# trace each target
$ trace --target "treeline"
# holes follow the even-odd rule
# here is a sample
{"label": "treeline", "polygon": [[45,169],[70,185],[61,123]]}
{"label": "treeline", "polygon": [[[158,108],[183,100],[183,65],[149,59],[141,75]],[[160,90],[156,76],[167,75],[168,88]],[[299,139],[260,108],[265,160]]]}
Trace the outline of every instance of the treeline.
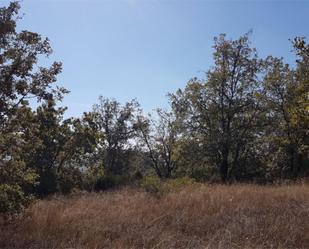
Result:
{"label": "treeline", "polygon": [[[295,65],[291,66],[285,63],[282,58],[268,57],[263,59],[258,57],[256,50],[250,46],[249,33],[235,40],[228,40],[224,34],[214,39],[213,66],[208,70],[203,79],[193,78],[188,82],[185,88],[169,95],[169,110],[159,109],[150,115],[144,114],[138,102],[134,100],[122,105],[117,100],[101,97],[90,112],[85,112],[81,118],[64,119],[65,108],[58,106],[63,97],[69,91],[56,85],[56,77],[61,71],[61,62],[55,62],[49,67],[41,67],[38,62],[41,57],[50,55],[52,50],[48,39],[29,31],[17,31],[16,26],[20,5],[13,1],[9,6],[0,8],[0,171],[0,212],[14,212],[21,209],[34,197],[42,197],[59,192],[68,193],[75,189],[100,190],[124,184],[136,184],[149,175],[155,175],[161,179],[189,177],[199,181],[221,181],[225,182],[246,181],[265,183],[285,179],[293,180],[308,176],[309,172],[308,147],[309,77],[309,46],[304,38],[295,38],[291,43],[296,58]],[[38,108],[32,108],[28,100],[37,101]]]}

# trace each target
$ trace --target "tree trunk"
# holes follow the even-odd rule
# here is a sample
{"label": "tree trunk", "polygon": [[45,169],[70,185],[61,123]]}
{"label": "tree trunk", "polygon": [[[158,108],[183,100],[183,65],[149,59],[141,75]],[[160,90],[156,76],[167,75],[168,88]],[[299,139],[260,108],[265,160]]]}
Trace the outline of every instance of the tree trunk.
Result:
{"label": "tree trunk", "polygon": [[166,173],[165,178],[169,179],[170,177],[171,179],[171,174],[172,170],[170,166],[168,166],[170,165],[166,166]]}
{"label": "tree trunk", "polygon": [[228,158],[229,152],[227,148],[226,147],[223,151],[222,159],[220,167],[220,171],[221,177],[223,183],[226,183],[228,179],[228,170],[229,166],[228,168]]}

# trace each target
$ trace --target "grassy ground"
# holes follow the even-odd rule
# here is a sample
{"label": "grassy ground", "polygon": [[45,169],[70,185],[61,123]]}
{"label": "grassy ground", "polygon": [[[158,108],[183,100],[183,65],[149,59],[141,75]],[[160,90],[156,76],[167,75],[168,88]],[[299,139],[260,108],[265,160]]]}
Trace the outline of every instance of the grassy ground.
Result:
{"label": "grassy ground", "polygon": [[309,248],[309,186],[302,185],[273,187],[265,187],[249,185],[216,186],[200,185],[192,185],[180,190],[159,196],[136,190],[122,190],[97,194],[81,194],[69,197],[55,197],[49,200],[39,201],[29,208],[23,218],[10,225],[0,225],[0,248],[58,249],[67,248],[156,248],[277,248],[295,249]]}

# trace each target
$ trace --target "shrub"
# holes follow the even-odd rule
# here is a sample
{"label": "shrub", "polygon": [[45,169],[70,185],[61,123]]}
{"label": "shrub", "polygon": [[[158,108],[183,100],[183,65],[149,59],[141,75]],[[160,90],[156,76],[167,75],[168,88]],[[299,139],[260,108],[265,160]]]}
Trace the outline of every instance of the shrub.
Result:
{"label": "shrub", "polygon": [[106,190],[119,187],[129,183],[129,179],[127,176],[115,175],[107,175],[98,179],[95,184],[94,189],[95,191]]}
{"label": "shrub", "polygon": [[103,178],[105,174],[104,169],[102,165],[93,165],[90,167],[86,168],[82,175],[82,188],[88,191],[96,190],[95,189],[95,187],[99,179]]}
{"label": "shrub", "polygon": [[30,198],[27,198],[22,190],[20,186],[16,185],[1,184],[0,187],[0,213],[11,214],[15,213],[22,210],[27,203],[29,202]]}
{"label": "shrub", "polygon": [[133,175],[132,177],[134,181],[141,181],[143,179],[143,175],[140,171],[136,171]]}
{"label": "shrub", "polygon": [[42,198],[53,194],[57,192],[57,173],[55,168],[45,168],[44,166],[43,170],[39,170],[39,183],[35,188],[35,194],[40,197]]}
{"label": "shrub", "polygon": [[183,178],[179,178],[171,179],[167,180],[163,185],[163,191],[166,192],[170,192],[176,190],[178,190],[186,186],[194,184],[196,181],[194,179],[187,177],[181,177]]}
{"label": "shrub", "polygon": [[82,176],[80,170],[74,167],[64,167],[58,175],[57,184],[57,188],[58,192],[60,192],[64,194],[69,194],[74,189],[81,188],[82,182]]}
{"label": "shrub", "polygon": [[0,164],[0,213],[12,214],[20,211],[28,204],[31,199],[31,192],[33,192],[33,189],[36,184],[37,175],[31,170],[26,168],[24,161],[12,160],[8,160]]}
{"label": "shrub", "polygon": [[220,180],[220,178],[219,173],[217,169],[218,168],[206,166],[208,167],[200,167],[195,169],[191,172],[190,177],[194,179],[198,182],[204,182],[208,181],[215,182],[219,180]]}
{"label": "shrub", "polygon": [[162,187],[160,178],[156,176],[152,175],[148,175],[142,179],[141,184],[140,186],[148,192],[153,193],[157,193],[162,192]]}

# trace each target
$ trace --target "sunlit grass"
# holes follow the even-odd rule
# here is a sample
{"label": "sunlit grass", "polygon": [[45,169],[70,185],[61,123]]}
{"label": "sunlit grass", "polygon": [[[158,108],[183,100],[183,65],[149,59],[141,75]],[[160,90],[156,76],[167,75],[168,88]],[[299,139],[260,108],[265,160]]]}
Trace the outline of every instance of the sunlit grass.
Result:
{"label": "sunlit grass", "polygon": [[1,227],[0,248],[99,248],[266,248],[309,248],[309,186],[304,185],[263,187],[251,185],[234,185],[230,186],[218,185],[209,186],[195,184],[176,191],[161,195],[153,195],[140,190],[134,190],[128,189],[103,193],[79,194],[69,197],[55,197],[49,200],[39,201],[29,208],[24,218],[13,224]]}

